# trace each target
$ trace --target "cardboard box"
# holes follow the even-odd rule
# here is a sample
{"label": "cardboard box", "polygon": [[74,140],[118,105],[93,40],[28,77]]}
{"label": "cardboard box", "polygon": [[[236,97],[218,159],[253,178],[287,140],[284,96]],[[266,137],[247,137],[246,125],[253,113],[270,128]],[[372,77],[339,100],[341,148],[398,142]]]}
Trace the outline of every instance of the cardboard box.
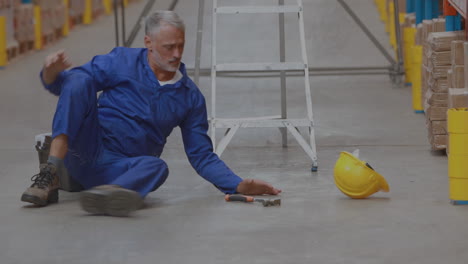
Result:
{"label": "cardboard box", "polygon": [[92,6],[93,12],[99,12],[103,11],[104,7],[103,5],[103,1],[101,0],[93,0],[92,2]]}
{"label": "cardboard box", "polygon": [[432,79],[433,77],[431,73],[427,67],[423,65],[421,67],[421,101],[423,105],[426,100],[426,93],[428,89],[428,80]]}
{"label": "cardboard box", "polygon": [[460,40],[456,40],[451,42],[451,64],[454,65],[464,65],[464,49],[463,45],[464,41]]}
{"label": "cardboard box", "polygon": [[415,13],[406,13],[405,16],[404,26],[407,27],[413,27],[411,26],[415,25],[416,21],[416,17]]}
{"label": "cardboard box", "polygon": [[[398,12],[401,13],[406,13],[406,0],[398,0]],[[385,4],[387,5],[387,9],[388,15],[389,15],[393,14],[394,10],[390,10],[390,2],[396,3],[395,2],[395,0],[386,0]]]}
{"label": "cardboard box", "polygon": [[421,23],[416,26],[417,31],[416,32],[416,45],[422,45],[423,41],[423,27],[422,23]]}
{"label": "cardboard box", "polygon": [[443,65],[437,66],[431,65],[433,66],[428,69],[431,71],[432,76],[434,79],[447,78],[448,70],[449,70],[453,67],[450,65]]}
{"label": "cardboard box", "polygon": [[398,0],[399,10],[400,13],[403,13],[405,9],[406,5],[406,0]]}
{"label": "cardboard box", "polygon": [[427,42],[427,41],[429,34],[433,32],[433,24],[434,24],[433,20],[423,20],[422,23],[423,27],[422,38],[422,42]]}
{"label": "cardboard box", "polygon": [[468,107],[468,88],[450,88],[448,91],[448,108],[463,108]]}
{"label": "cardboard box", "polygon": [[447,88],[453,88],[452,79],[453,81],[453,70],[451,69],[450,68],[447,72]]}
{"label": "cardboard box", "polygon": [[447,147],[448,139],[448,135],[432,135],[432,137],[430,139],[431,146],[433,150],[445,150]]}
{"label": "cardboard box", "polygon": [[440,93],[447,92],[448,90],[448,79],[446,78],[437,79],[437,80],[433,78],[429,78],[427,82],[428,84],[428,88],[432,90],[434,92]]}
{"label": "cardboard box", "polygon": [[448,134],[447,129],[447,121],[433,121],[429,122],[429,130],[432,135],[446,135]]}
{"label": "cardboard box", "polygon": [[448,94],[447,92],[439,93],[434,92],[430,89],[427,89],[424,99],[423,104],[424,102],[424,107],[425,111],[428,111],[428,108],[432,106],[437,107],[448,107]]}
{"label": "cardboard box", "polygon": [[15,35],[18,42],[30,41],[34,40],[34,13],[34,8],[32,4],[22,4],[14,8],[15,20]]}
{"label": "cardboard box", "polygon": [[433,25],[432,32],[442,32],[446,31],[445,26],[446,28],[446,22],[445,18],[434,18],[433,21]]}
{"label": "cardboard box", "polygon": [[460,65],[453,65],[451,68],[452,72],[451,87],[449,88],[465,88],[464,85],[464,66]]}
{"label": "cardboard box", "polygon": [[72,17],[74,17],[83,15],[85,6],[85,4],[84,0],[70,0],[69,4],[70,8],[69,10],[71,18]]}
{"label": "cardboard box", "polygon": [[451,42],[457,40],[464,40],[464,31],[453,31],[451,32],[436,32],[430,33],[428,37],[428,41],[430,44],[433,51],[450,51],[451,49]]}
{"label": "cardboard box", "polygon": [[65,23],[65,6],[63,3],[58,5],[53,9],[54,14],[53,25],[55,29],[61,29]]}
{"label": "cardboard box", "polygon": [[434,121],[442,121],[447,120],[446,112],[447,112],[448,107],[431,106],[427,109],[426,113],[427,115],[429,120]]}
{"label": "cardboard box", "polygon": [[426,56],[431,63],[432,65],[437,66],[451,65],[451,51],[438,51],[440,52],[429,50],[428,54],[426,54]]}
{"label": "cardboard box", "polygon": [[437,101],[447,101],[448,99],[448,92],[446,93],[436,93],[431,90],[428,90],[430,94],[429,99]]}

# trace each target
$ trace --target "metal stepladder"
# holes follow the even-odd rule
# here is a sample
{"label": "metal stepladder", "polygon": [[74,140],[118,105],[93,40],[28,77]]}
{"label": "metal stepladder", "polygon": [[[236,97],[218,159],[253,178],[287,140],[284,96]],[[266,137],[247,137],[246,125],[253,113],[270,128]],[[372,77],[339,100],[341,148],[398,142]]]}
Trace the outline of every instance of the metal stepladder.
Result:
{"label": "metal stepladder", "polygon": [[[318,166],[317,161],[315,137],[309,76],[309,69],[306,48],[304,25],[302,0],[297,0],[297,5],[284,5],[284,0],[278,0],[279,5],[275,6],[235,6],[217,7],[218,0],[213,0],[212,29],[212,56],[211,79],[212,83],[211,96],[211,112],[210,125],[211,137],[216,154],[221,155],[239,128],[279,128],[283,136],[283,145],[285,145],[286,137],[286,130],[290,132],[312,161],[312,171],[317,171]],[[280,62],[264,63],[227,63],[217,64],[216,56],[217,30],[217,16],[223,14],[242,14],[240,13],[257,14],[279,14],[280,38]],[[281,110],[282,114],[278,117],[272,117],[238,118],[234,119],[218,118],[216,114],[216,78],[218,72],[281,72]],[[285,96],[286,95],[285,78],[285,72],[291,70],[299,70],[304,72],[305,91],[307,112],[307,118],[299,119],[287,119]],[[284,45],[284,13],[296,13],[298,17],[302,61],[298,62],[285,62]],[[226,129],[224,136],[216,147],[216,128]],[[309,143],[300,133],[298,127],[304,127],[308,128]]]}

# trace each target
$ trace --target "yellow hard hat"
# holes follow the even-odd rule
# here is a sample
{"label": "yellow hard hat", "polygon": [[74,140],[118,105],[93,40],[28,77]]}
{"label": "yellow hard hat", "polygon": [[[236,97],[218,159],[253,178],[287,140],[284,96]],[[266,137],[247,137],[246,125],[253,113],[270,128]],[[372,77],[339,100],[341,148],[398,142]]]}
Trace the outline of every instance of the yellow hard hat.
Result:
{"label": "yellow hard hat", "polygon": [[348,152],[342,151],[335,165],[334,172],[334,178],[336,186],[346,195],[352,198],[357,199],[365,198],[381,190],[381,191],[388,192],[389,188],[388,184],[384,177],[378,173],[367,163],[359,159]]}

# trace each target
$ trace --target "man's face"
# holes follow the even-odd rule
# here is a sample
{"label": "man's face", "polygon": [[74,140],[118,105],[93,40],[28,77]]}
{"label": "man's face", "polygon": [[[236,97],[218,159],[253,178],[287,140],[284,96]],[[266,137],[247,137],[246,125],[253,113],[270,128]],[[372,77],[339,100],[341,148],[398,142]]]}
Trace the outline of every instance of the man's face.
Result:
{"label": "man's face", "polygon": [[185,35],[183,31],[169,24],[164,23],[160,27],[158,32],[154,33],[150,36],[145,36],[145,44],[149,51],[149,55],[150,63],[155,65],[162,70],[173,72],[177,71],[179,67],[181,60],[184,48],[185,40]]}

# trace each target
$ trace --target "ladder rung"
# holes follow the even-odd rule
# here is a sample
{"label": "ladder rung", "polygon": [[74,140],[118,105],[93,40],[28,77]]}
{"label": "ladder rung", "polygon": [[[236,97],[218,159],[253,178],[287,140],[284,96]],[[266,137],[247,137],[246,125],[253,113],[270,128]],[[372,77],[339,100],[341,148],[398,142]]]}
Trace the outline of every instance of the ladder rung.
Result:
{"label": "ladder rung", "polygon": [[283,63],[234,63],[218,64],[213,68],[217,71],[274,71],[297,70],[304,70],[308,66],[301,62],[287,62]]}
{"label": "ladder rung", "polygon": [[313,125],[311,121],[307,119],[283,119],[261,120],[253,120],[248,118],[246,119],[220,119],[216,118],[209,121],[214,122],[214,126],[217,128],[229,128],[238,125],[243,128],[252,127],[265,127],[263,128],[269,127],[273,128],[280,127],[286,127],[286,124],[290,124],[295,127],[312,127]]}
{"label": "ladder rung", "polygon": [[237,6],[219,7],[215,9],[215,12],[219,14],[229,14],[250,13],[297,13],[301,11],[303,7],[297,6],[289,6],[285,5],[287,6]]}

